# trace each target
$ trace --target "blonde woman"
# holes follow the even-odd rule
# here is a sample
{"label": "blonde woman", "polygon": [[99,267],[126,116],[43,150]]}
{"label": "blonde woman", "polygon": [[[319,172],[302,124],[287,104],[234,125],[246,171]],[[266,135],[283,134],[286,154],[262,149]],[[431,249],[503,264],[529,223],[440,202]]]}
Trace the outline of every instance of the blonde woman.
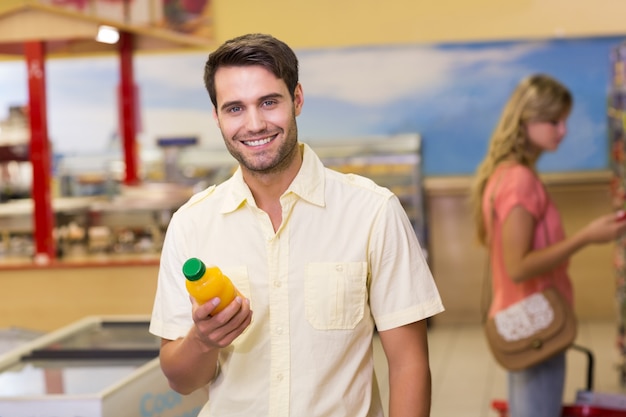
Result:
{"label": "blonde woman", "polygon": [[[571,236],[565,236],[560,215],[537,174],[536,163],[543,153],[557,150],[567,131],[566,122],[573,105],[572,95],[564,85],[547,75],[537,74],[523,79],[515,89],[505,106],[491,138],[487,155],[478,167],[471,196],[475,224],[479,242],[490,250],[493,295],[489,312],[490,316],[531,294],[553,284],[571,304],[573,300],[572,286],[567,269],[569,258],[586,245],[611,241],[626,231],[626,221],[618,219],[617,214],[608,214],[594,220]],[[561,353],[536,366],[520,371],[508,373],[508,403],[511,417],[556,417],[561,415],[565,368],[565,354]]]}

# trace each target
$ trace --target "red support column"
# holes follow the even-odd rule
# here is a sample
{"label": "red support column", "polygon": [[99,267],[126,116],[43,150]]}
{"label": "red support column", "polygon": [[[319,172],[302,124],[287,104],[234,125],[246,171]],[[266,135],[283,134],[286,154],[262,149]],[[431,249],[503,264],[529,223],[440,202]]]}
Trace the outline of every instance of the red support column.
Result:
{"label": "red support column", "polygon": [[33,218],[35,247],[35,262],[46,263],[55,257],[55,242],[53,237],[54,219],[50,191],[51,169],[51,154],[47,128],[45,65],[45,43],[40,41],[25,42],[25,55],[27,66],[29,97],[29,119],[31,136],[30,141],[30,159],[33,171],[32,196],[34,208]]}
{"label": "red support column", "polygon": [[133,62],[133,45],[134,39],[133,35],[127,32],[121,32],[119,45],[120,63],[120,129],[122,133],[126,172],[124,181],[126,185],[133,185],[139,182],[137,171],[138,171],[138,156],[136,136],[138,113],[137,97],[135,93]]}

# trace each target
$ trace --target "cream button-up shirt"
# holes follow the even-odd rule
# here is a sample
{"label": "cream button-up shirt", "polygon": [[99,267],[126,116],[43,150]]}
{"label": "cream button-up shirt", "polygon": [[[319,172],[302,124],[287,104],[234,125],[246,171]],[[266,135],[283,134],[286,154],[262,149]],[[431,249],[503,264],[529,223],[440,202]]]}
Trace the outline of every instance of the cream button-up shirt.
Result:
{"label": "cream button-up shirt", "polygon": [[239,170],[228,180],[196,195],[176,212],[169,225],[164,244],[150,331],[160,337],[173,340],[184,336],[192,325],[190,301],[185,289],[182,265],[188,257],[198,257],[206,263],[219,266],[251,302],[253,321],[246,331],[219,354],[220,372],[209,386],[209,400],[199,416],[338,417],[380,417],[383,413],[374,376],[372,339],[375,326],[382,331],[424,319],[443,311],[442,302],[411,225],[397,198],[389,191],[360,176],[341,174],[325,168],[308,145],[301,144],[304,154],[301,170],[281,198],[283,223],[275,233],[268,215],[258,208]]}

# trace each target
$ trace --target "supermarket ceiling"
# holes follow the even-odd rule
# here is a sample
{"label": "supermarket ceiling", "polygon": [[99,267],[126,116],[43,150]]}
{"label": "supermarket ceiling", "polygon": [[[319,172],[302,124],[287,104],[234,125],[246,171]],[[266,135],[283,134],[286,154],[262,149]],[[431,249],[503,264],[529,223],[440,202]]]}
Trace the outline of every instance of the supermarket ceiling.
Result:
{"label": "supermarket ceiling", "polygon": [[66,57],[118,52],[118,46],[97,41],[96,36],[102,26],[115,28],[120,32],[127,32],[134,35],[134,50],[138,52],[176,51],[188,49],[205,50],[211,47],[211,20],[206,11],[208,6],[206,1],[196,1],[195,8],[191,9],[192,2],[187,2],[190,10],[178,10],[166,7],[168,2],[152,0],[3,0],[0,10],[0,56],[4,58],[18,58],[24,54],[24,43],[30,41],[45,41],[46,51],[48,57]]}

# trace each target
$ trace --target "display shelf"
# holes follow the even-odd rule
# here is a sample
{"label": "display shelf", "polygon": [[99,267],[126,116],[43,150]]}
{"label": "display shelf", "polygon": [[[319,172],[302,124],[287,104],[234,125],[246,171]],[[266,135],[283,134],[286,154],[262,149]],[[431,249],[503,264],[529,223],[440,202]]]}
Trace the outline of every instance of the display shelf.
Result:
{"label": "display shelf", "polygon": [[[611,181],[612,205],[615,210],[626,210],[626,42],[614,48],[611,52],[610,60],[612,77],[607,104],[607,115],[610,163],[613,174]],[[620,374],[619,378],[622,386],[626,386],[626,237],[623,236],[616,240],[614,260],[616,287],[617,313],[617,346],[623,362],[619,368]]]}

